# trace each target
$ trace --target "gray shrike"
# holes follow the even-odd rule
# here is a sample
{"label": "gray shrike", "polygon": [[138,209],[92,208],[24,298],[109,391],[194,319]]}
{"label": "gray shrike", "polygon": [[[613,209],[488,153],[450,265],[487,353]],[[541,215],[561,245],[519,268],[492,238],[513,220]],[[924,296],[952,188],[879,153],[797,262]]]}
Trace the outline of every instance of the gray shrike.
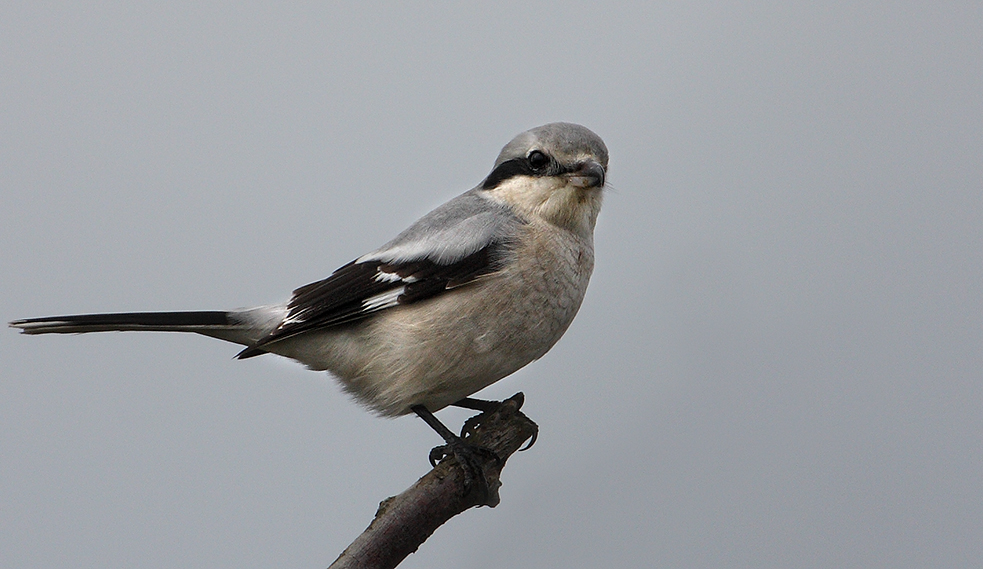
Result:
{"label": "gray shrike", "polygon": [[593,231],[601,205],[609,154],[601,138],[581,125],[554,122],[519,134],[502,149],[491,172],[480,185],[430,212],[387,244],[344,265],[326,279],[298,288],[287,303],[232,311],[123,313],[61,316],[16,320],[9,324],[27,334],[68,333],[135,330],[192,332],[243,345],[239,359],[270,353],[294,359],[314,370],[329,370],[354,398],[380,415],[395,416],[416,412],[447,439],[448,431],[435,425],[432,412],[453,404],[480,409],[468,396],[543,356],[566,331],[582,303],[594,263]]}

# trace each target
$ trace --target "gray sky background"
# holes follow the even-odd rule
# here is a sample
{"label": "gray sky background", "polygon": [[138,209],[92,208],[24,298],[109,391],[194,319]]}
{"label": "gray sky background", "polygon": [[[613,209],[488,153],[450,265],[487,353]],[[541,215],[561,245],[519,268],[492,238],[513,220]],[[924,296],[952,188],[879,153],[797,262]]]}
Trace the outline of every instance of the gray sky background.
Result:
{"label": "gray sky background", "polygon": [[[526,412],[542,426],[538,444],[506,468],[500,507],[468,512],[440,529],[404,567],[970,567],[983,555],[983,2],[846,2],[816,6],[785,2],[521,3],[332,4],[28,2],[6,3],[0,23],[0,319],[82,312],[232,308],[274,302],[385,241],[429,209],[481,181],[503,144],[520,131],[555,119],[583,123],[605,139],[611,152],[610,188],[597,230],[597,267],[584,307],[568,334],[545,358],[481,393],[491,399],[526,392]],[[347,399],[330,378],[270,357],[233,362],[236,347],[198,336],[143,334],[29,337],[0,333],[0,556],[3,567],[325,567],[369,522],[380,500],[402,490],[428,469],[426,454],[439,441],[420,420],[378,420]],[[441,418],[458,426],[467,414],[448,410]]]}

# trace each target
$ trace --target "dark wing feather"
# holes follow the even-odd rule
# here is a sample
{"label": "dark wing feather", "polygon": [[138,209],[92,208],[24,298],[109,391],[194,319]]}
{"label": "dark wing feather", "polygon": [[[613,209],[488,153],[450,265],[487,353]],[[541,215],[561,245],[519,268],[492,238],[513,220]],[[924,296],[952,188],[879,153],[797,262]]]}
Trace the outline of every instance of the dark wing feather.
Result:
{"label": "dark wing feather", "polygon": [[399,264],[389,263],[380,266],[381,271],[399,276],[407,284],[397,300],[399,304],[407,304],[435,296],[440,293],[466,284],[478,277],[493,271],[496,264],[492,257],[492,247],[487,247],[452,264],[442,265],[430,260],[423,260]]}
{"label": "dark wing feather", "polygon": [[346,321],[361,314],[363,301],[398,286],[398,283],[380,281],[376,278],[379,274],[379,263],[358,263],[352,262],[340,268],[326,279],[306,285],[295,290],[288,306],[288,315],[275,334],[290,330],[305,323],[327,325]]}
{"label": "dark wing feather", "polygon": [[[451,289],[465,285],[484,275],[494,272],[500,265],[506,250],[504,245],[494,243],[455,262],[442,264],[428,259],[400,262],[365,261],[361,263],[353,262],[343,266],[326,279],[306,285],[297,289],[288,305],[288,315],[277,329],[253,346],[240,353],[238,357],[244,358],[263,353],[262,346],[310,330],[331,327],[360,320],[376,312],[398,305],[405,305],[433,297]],[[374,305],[366,301],[388,293],[396,295],[393,302]]]}

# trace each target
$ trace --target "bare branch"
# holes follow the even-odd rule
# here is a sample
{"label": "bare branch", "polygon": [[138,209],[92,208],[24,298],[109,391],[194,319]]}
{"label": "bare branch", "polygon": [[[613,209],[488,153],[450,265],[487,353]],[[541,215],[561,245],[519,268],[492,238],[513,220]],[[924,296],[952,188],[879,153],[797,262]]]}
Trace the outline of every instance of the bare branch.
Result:
{"label": "bare branch", "polygon": [[488,490],[486,497],[474,484],[470,489],[464,486],[464,473],[453,456],[446,458],[403,493],[385,500],[381,503],[374,519],[368,527],[339,557],[328,569],[389,569],[395,567],[407,556],[414,551],[441,525],[454,516],[472,507],[484,505],[494,508],[499,502],[500,474],[506,459],[536,435],[539,427],[519,411],[523,399],[521,393],[504,401],[497,409],[485,412],[469,420],[465,425],[465,439],[469,444],[489,449],[501,458],[501,463],[490,457],[483,464]]}

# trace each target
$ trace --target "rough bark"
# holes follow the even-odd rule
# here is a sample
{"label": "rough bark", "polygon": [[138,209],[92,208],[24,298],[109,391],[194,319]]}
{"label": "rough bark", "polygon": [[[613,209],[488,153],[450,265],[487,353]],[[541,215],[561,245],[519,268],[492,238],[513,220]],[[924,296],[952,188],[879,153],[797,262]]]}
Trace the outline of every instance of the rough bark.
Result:
{"label": "rough bark", "polygon": [[469,444],[491,450],[502,460],[497,461],[491,456],[481,459],[488,490],[486,494],[478,484],[465,485],[465,476],[455,457],[449,456],[404,492],[381,502],[374,519],[367,528],[339,557],[328,569],[379,569],[396,567],[404,558],[414,551],[441,525],[454,516],[474,506],[495,507],[499,502],[500,474],[507,458],[522,447],[525,442],[536,437],[538,426],[519,411],[523,398],[521,393],[502,402],[501,406],[492,411],[487,411],[467,421],[462,435]]}

